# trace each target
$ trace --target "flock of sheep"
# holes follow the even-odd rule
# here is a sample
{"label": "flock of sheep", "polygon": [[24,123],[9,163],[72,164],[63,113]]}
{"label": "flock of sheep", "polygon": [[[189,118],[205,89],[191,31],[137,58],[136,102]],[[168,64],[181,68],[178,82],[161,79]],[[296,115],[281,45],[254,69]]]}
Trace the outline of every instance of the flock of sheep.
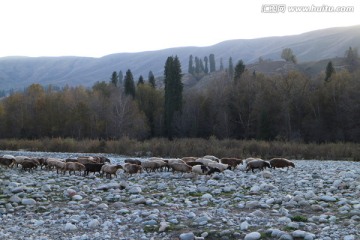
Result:
{"label": "flock of sheep", "polygon": [[185,157],[181,159],[177,159],[151,158],[141,161],[137,159],[125,159],[123,165],[119,164],[111,164],[110,158],[102,157],[82,157],[65,159],[55,158],[33,158],[21,156],[4,155],[0,157],[0,165],[11,167],[21,165],[21,169],[29,172],[38,167],[42,168],[44,167],[49,170],[56,169],[57,173],[61,173],[65,174],[68,171],[70,175],[77,171],[84,176],[88,176],[90,172],[94,173],[99,173],[102,178],[104,175],[108,178],[112,178],[113,175],[117,177],[116,173],[119,169],[123,169],[124,173],[131,174],[141,173],[144,171],[149,172],[162,171],[183,172],[191,172],[198,175],[210,175],[216,172],[222,172],[225,170],[234,170],[239,164],[246,164],[246,172],[250,171],[254,172],[255,169],[263,170],[266,168],[274,168],[295,167],[294,163],[284,158],[274,158],[268,161],[257,158],[237,159],[239,158],[218,158],[208,155],[200,158],[194,157]]}

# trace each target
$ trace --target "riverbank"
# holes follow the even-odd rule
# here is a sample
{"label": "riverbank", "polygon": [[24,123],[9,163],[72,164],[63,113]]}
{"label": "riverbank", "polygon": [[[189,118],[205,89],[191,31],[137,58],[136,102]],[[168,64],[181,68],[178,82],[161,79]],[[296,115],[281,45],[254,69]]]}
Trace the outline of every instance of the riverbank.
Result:
{"label": "riverbank", "polygon": [[[138,239],[170,240],[177,239],[185,240],[246,239],[344,239],[355,240],[360,234],[360,162],[343,161],[293,160],[296,167],[288,170],[280,169],[245,173],[243,164],[233,171],[227,170],[222,173],[217,173],[210,177],[167,172],[159,172],[143,173],[128,177],[119,172],[119,177],[110,180],[92,174],[88,177],[58,174],[54,171],[36,169],[31,173],[22,171],[18,168],[7,169],[0,167],[0,223],[0,238],[8,239],[75,240],[88,240],[119,239],[123,240]],[[35,153],[21,152],[22,155],[43,155],[55,157],[67,157],[77,155],[72,153]],[[123,163],[123,157],[112,155],[112,162]]]}

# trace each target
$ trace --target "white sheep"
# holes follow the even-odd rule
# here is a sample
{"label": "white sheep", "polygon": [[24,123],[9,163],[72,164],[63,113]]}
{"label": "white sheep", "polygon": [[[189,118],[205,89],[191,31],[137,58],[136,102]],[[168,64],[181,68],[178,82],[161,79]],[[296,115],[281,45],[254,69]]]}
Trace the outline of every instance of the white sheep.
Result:
{"label": "white sheep", "polygon": [[210,167],[219,169],[221,172],[226,171],[224,170],[228,169],[230,170],[231,168],[232,167],[227,164],[225,164],[213,162],[214,163],[209,163],[208,166]]}

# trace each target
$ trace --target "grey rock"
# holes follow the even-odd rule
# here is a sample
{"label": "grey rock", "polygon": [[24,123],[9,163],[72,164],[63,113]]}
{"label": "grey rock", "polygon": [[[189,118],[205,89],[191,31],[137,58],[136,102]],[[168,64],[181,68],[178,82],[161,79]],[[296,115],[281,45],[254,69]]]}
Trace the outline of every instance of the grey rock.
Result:
{"label": "grey rock", "polygon": [[37,202],[33,199],[29,198],[25,198],[21,200],[21,203],[24,205],[35,205]]}

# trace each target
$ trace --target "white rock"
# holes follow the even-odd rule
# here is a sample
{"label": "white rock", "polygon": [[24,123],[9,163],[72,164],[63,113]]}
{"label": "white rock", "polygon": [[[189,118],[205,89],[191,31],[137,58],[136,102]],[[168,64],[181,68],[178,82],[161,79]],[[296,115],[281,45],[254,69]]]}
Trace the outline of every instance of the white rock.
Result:
{"label": "white rock", "polygon": [[132,187],[129,189],[129,193],[133,194],[137,194],[142,192],[142,191],[141,187],[137,186],[136,187]]}
{"label": "white rock", "polygon": [[79,195],[74,195],[73,197],[72,195],[72,200],[79,201],[83,199],[83,197]]}
{"label": "white rock", "polygon": [[293,231],[291,235],[296,238],[304,238],[306,234],[306,232],[301,230],[297,230]]}
{"label": "white rock", "polygon": [[168,222],[160,222],[159,232],[162,232],[166,230],[170,225]]}
{"label": "white rock", "polygon": [[97,228],[100,224],[100,222],[96,219],[91,220],[88,224],[88,227],[91,228]]}
{"label": "white rock", "polygon": [[210,199],[214,197],[210,194],[208,193],[205,194],[201,196],[203,197],[200,198],[205,199]]}
{"label": "white rock", "polygon": [[77,229],[77,228],[74,224],[68,223],[66,223],[65,227],[64,225],[64,230],[67,231],[73,231]]}
{"label": "white rock", "polygon": [[246,221],[245,221],[241,223],[240,226],[241,230],[243,231],[248,229],[249,227],[249,223]]}
{"label": "white rock", "polygon": [[245,240],[256,240],[261,238],[261,234],[258,232],[252,232],[248,234],[247,233],[244,239]]}

